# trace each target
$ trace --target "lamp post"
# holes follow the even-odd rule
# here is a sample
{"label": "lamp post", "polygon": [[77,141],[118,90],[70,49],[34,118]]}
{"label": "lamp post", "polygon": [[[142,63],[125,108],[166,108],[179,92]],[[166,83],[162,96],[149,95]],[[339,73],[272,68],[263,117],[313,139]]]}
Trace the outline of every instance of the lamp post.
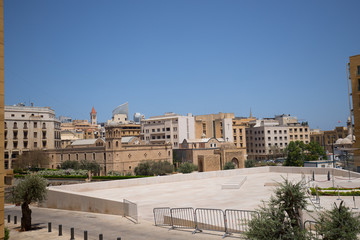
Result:
{"label": "lamp post", "polygon": [[333,168],[335,168],[335,159],[334,144],[335,136],[332,136],[332,144],[333,158]]}

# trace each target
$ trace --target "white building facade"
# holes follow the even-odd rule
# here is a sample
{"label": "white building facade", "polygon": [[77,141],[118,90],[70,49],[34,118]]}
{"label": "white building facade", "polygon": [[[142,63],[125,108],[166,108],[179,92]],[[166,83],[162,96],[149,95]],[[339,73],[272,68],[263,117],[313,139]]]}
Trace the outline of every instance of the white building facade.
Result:
{"label": "white building facade", "polygon": [[179,148],[179,144],[183,142],[184,139],[195,139],[195,122],[194,117],[190,113],[186,116],[182,116],[177,114],[171,113],[167,113],[162,116],[151,117],[147,119],[141,121],[141,137],[146,143],[157,144],[171,143],[174,149]]}

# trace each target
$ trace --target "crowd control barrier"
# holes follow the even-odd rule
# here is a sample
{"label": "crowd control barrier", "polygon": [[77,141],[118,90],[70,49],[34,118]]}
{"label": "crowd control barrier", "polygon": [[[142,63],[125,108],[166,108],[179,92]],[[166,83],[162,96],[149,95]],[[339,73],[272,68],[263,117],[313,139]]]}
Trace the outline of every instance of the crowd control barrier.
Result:
{"label": "crowd control barrier", "polygon": [[132,202],[125,199],[123,199],[124,215],[124,217],[129,217],[133,219],[137,224],[138,221],[138,215],[137,208],[137,204]]}
{"label": "crowd control barrier", "polygon": [[158,226],[171,226],[172,224],[170,209],[169,207],[164,207],[166,208],[155,208],[153,209],[155,225]]}
{"label": "crowd control barrier", "polygon": [[193,208],[170,208],[166,207],[162,208],[153,208],[155,226],[169,226],[173,229],[177,228],[188,229],[194,229],[193,233],[202,232],[203,230],[212,231],[224,232],[224,237],[236,233],[241,233],[247,230],[249,221],[254,217],[258,217],[259,215],[257,211],[240,210],[228,209],[224,211],[220,209],[198,208],[194,210]]}

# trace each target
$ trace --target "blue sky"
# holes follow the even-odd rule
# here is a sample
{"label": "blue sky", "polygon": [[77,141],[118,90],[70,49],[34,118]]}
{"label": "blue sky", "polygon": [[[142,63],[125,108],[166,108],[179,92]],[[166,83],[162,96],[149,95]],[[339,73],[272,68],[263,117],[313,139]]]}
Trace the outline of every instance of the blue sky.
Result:
{"label": "blue sky", "polygon": [[134,112],[142,112],[146,117],[160,115],[166,112],[205,114],[223,112],[234,112],[236,116],[248,116],[251,108],[254,116],[259,118],[272,117],[276,114],[289,114],[309,122],[311,128],[332,129],[336,126],[344,124],[349,114],[346,77],[346,64],[350,56],[360,54],[360,43],[359,18],[360,0],[279,1],[257,0],[216,1],[206,0],[123,1],[117,0],[96,1],[88,0],[64,0],[60,1],[38,0],[4,0],[5,72],[5,104],[12,105],[20,102],[33,103],[37,106],[50,106],[56,111],[56,115],[65,115],[77,119],[89,119],[89,113],[94,105],[100,122],[110,119],[112,110],[123,102],[128,102],[131,116]]}

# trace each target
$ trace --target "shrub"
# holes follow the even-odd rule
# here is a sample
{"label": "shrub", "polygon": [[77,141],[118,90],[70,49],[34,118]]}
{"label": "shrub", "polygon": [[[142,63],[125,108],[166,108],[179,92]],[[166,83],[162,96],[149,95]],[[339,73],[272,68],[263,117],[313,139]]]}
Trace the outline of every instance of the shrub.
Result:
{"label": "shrub", "polygon": [[350,209],[344,206],[342,200],[338,207],[334,202],[334,206],[332,210],[327,210],[320,214],[316,228],[318,232],[322,237],[322,239],[333,240],[341,239],[354,240],[358,239],[356,235],[360,233],[360,217],[355,215]]}
{"label": "shrub", "polygon": [[178,169],[179,172],[184,173],[190,173],[196,170],[197,170],[197,166],[192,163],[186,162],[182,164],[181,164]]}
{"label": "shrub", "polygon": [[6,227],[4,228],[5,232],[5,235],[4,240],[8,240],[10,236],[10,232],[8,228]]}
{"label": "shrub", "polygon": [[232,162],[226,162],[224,165],[223,169],[225,170],[234,169],[235,169],[235,164]]}
{"label": "shrub", "polygon": [[138,175],[148,176],[159,175],[165,175],[169,173],[172,173],[173,170],[173,166],[167,161],[156,161],[158,162],[152,161],[143,161],[145,162],[141,162],[134,170],[135,174]]}
{"label": "shrub", "polygon": [[151,166],[150,161],[146,161],[139,163],[137,167],[135,167],[134,171],[136,175],[142,175],[147,176],[154,175],[151,172]]}
{"label": "shrub", "polygon": [[251,159],[249,159],[245,161],[245,168],[250,168],[255,167],[255,160]]}
{"label": "shrub", "polygon": [[305,231],[303,230],[302,215],[302,209],[305,209],[307,204],[304,184],[303,182],[293,183],[285,179],[284,183],[281,183],[280,186],[275,189],[275,196],[271,197],[267,207],[265,204],[259,211],[259,216],[254,215],[252,219],[249,223],[249,227],[245,234],[248,239],[260,240],[265,239],[276,240],[274,239],[293,240],[293,239],[300,240],[306,240]]}
{"label": "shrub", "polygon": [[173,172],[173,165],[172,165],[167,161],[159,161],[157,162],[152,162],[151,165],[151,171],[153,174],[154,175],[165,175]]}
{"label": "shrub", "polygon": [[119,172],[115,171],[109,171],[107,174],[107,176],[121,176],[123,175]]}
{"label": "shrub", "polygon": [[55,176],[59,177],[64,176],[86,176],[88,172],[87,170],[80,170],[66,169],[63,169],[55,171],[50,170],[46,170],[37,172],[36,175],[51,177],[51,176]]}

